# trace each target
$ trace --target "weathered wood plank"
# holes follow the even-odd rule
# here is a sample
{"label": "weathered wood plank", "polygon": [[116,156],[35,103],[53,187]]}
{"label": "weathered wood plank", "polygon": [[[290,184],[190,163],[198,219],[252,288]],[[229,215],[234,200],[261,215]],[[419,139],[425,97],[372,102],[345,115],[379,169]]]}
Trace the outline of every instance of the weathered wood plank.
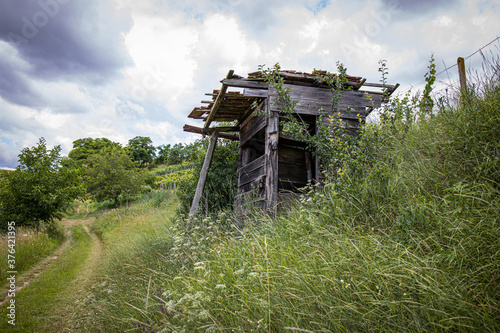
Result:
{"label": "weathered wood plank", "polygon": [[238,187],[243,186],[255,180],[260,177],[265,177],[266,171],[266,156],[262,154],[262,156],[247,164],[243,166],[237,171],[238,177]]}
{"label": "weathered wood plank", "polygon": [[241,147],[247,142],[261,130],[267,126],[268,120],[266,114],[262,114],[253,118],[247,123],[243,125],[240,131],[240,140],[239,147]]}
{"label": "weathered wood plank", "polygon": [[264,178],[266,174],[266,164],[262,164],[255,168],[248,171],[243,171],[243,170],[239,173],[238,180],[238,187],[244,186],[245,185],[251,183],[255,186],[257,186],[260,184],[260,180]]}
{"label": "weathered wood plank", "polygon": [[279,167],[278,178],[281,181],[287,181],[291,182],[305,185],[307,182],[307,172],[304,164],[299,164],[279,163]]}
{"label": "weathered wood plank", "polygon": [[265,166],[266,162],[266,157],[267,156],[263,155],[250,162],[238,169],[237,173],[247,173],[256,169],[260,167],[261,166]]}
{"label": "weathered wood plank", "polygon": [[266,172],[266,209],[271,215],[276,215],[277,211],[278,176],[278,145],[279,141],[278,120],[278,115],[275,113],[271,113],[268,122],[266,133],[265,155],[267,155]]}
{"label": "weathered wood plank", "polygon": [[195,216],[201,199],[208,172],[216,145],[219,132],[213,132],[210,138],[209,144],[201,171],[195,194],[189,214],[190,219]]}
{"label": "weathered wood plank", "polygon": [[251,118],[250,118],[253,113],[258,113],[264,106],[266,102],[266,100],[262,100],[259,104],[255,110],[254,110],[252,105],[250,105],[246,111],[245,111],[241,117],[238,122],[238,125],[240,125],[240,127],[245,126],[247,123]]}
{"label": "weathered wood plank", "polygon": [[[284,85],[284,87],[289,89],[289,94],[293,100],[297,101],[297,111],[301,110],[305,113],[314,114],[320,106],[327,110],[332,108],[332,95],[331,89],[300,86],[290,85]],[[341,108],[349,106],[354,107],[372,106],[373,105],[376,107],[380,105],[382,101],[382,96],[366,94],[359,91],[341,91],[338,106]],[[278,111],[281,107],[275,103],[278,97],[278,95],[275,88],[271,87],[269,90],[269,104],[271,105],[272,111]]]}
{"label": "weathered wood plank", "polygon": [[[186,125],[188,124],[184,125],[183,130],[184,131],[192,133],[200,134],[204,134],[203,132],[203,128],[190,125]],[[231,140],[239,140],[239,135],[235,134],[225,133],[219,133],[219,137]]]}
{"label": "weathered wood plank", "polygon": [[268,90],[266,89],[261,89],[245,88],[243,92],[243,95],[246,97],[257,97],[266,98],[268,95]]}
{"label": "weathered wood plank", "polygon": [[303,149],[291,147],[280,144],[278,150],[278,159],[279,163],[297,164],[301,165],[305,167],[305,150]]}
{"label": "weathered wood plank", "polygon": [[[223,84],[215,102],[207,119],[205,123],[204,128],[208,128],[214,118],[217,111],[220,105],[224,99],[225,94],[227,90],[228,86]],[[234,70],[230,70],[227,75],[226,79],[230,79],[233,76]]]}
{"label": "weathered wood plank", "polygon": [[221,81],[223,84],[229,87],[249,88],[258,89],[268,89],[268,86],[266,82],[260,81],[242,79],[232,78],[234,79],[227,78]]}
{"label": "weathered wood plank", "polygon": [[220,127],[204,128],[202,129],[203,133],[211,133],[215,131],[220,132],[237,132],[241,129],[237,126],[227,126],[225,127]]}

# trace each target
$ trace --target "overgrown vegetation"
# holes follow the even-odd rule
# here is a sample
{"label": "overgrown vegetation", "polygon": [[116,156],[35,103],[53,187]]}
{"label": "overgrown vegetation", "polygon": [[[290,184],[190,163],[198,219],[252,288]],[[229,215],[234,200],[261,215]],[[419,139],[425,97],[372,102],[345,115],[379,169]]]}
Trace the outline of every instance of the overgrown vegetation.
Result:
{"label": "overgrown vegetation", "polygon": [[[286,212],[274,219],[266,215],[254,215],[246,220],[243,229],[238,229],[227,212],[212,218],[198,219],[189,230],[182,218],[157,229],[155,234],[136,243],[105,265],[108,278],[106,286],[96,286],[85,328],[93,331],[180,332],[212,332],[225,331],[248,332],[352,332],[425,332],[429,331],[490,332],[500,331],[500,303],[498,288],[500,272],[500,197],[499,193],[500,101],[499,64],[495,63],[481,81],[474,82],[465,94],[436,100],[437,109],[420,112],[421,100],[408,95],[394,99],[382,111],[380,123],[366,126],[356,144],[336,141],[345,158],[331,169],[328,183],[322,188],[314,188]],[[120,217],[126,220],[136,218],[131,214]]]}
{"label": "overgrown vegetation", "polygon": [[[25,227],[19,227],[16,231],[16,268],[18,274],[22,273],[51,254],[62,242],[62,238],[49,237],[44,229],[37,233],[34,229]],[[1,280],[0,287],[4,286],[7,282],[7,272],[10,271],[8,264],[8,256],[9,252],[8,243],[2,239],[0,246],[0,282]]]}
{"label": "overgrown vegetation", "polygon": [[[208,174],[204,190],[201,207],[204,212],[214,213],[226,209],[231,208],[234,201],[234,197],[236,188],[236,170],[238,166],[238,142],[219,138]],[[192,172],[186,172],[185,176],[179,178],[177,194],[179,198],[181,212],[186,213],[189,211],[195,192],[208,143],[208,139],[201,142],[202,146],[193,157],[193,162],[194,166]]]}

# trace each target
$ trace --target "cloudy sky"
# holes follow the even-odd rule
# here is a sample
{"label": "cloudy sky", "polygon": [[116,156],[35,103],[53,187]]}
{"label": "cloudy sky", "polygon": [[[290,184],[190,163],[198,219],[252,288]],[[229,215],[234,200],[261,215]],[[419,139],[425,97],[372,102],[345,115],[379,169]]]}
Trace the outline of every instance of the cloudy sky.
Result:
{"label": "cloudy sky", "polygon": [[[401,82],[403,89],[422,83],[430,55],[434,52],[438,71],[456,63],[457,57],[469,55],[500,35],[500,0],[291,0],[285,1],[263,0],[35,0],[0,0],[0,168],[14,168],[17,164],[17,156],[23,147],[35,145],[40,137],[45,137],[49,146],[60,145],[66,155],[70,151],[74,140],[87,137],[105,137],[124,145],[134,136],[149,136],[156,145],[193,141],[197,136],[182,132],[183,123],[201,124],[186,117],[205,98],[205,93],[220,87],[219,81],[232,69],[241,76],[254,71],[262,64],[270,66],[279,61],[282,68],[311,72],[314,68],[334,71],[337,60],[345,64],[349,74],[366,77],[370,81],[379,82],[378,61],[385,58],[388,62],[390,83]],[[481,62],[478,54],[465,62],[469,69]],[[498,53],[500,45],[497,41],[483,51]],[[437,79],[446,79],[447,72]],[[454,75],[456,67],[448,74]]]}

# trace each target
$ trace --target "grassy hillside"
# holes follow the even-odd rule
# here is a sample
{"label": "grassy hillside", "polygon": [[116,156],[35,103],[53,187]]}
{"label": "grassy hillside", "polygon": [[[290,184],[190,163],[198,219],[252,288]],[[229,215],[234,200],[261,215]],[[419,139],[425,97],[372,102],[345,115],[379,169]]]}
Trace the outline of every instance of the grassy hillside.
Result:
{"label": "grassy hillside", "polygon": [[221,331],[244,332],[493,332],[500,331],[500,155],[500,84],[498,67],[481,82],[476,82],[466,95],[453,99],[444,97],[436,102],[438,111],[416,117],[406,111],[412,106],[406,100],[396,100],[385,113],[380,124],[367,127],[358,145],[345,147],[343,164],[330,167],[330,182],[321,189],[314,189],[277,218],[257,214],[245,220],[243,229],[236,228],[231,213],[222,213],[216,217],[197,220],[190,229],[182,217],[169,221],[165,205],[146,207],[138,203],[96,222],[94,229],[111,240],[119,223],[132,225],[142,219],[157,221],[154,229],[130,241],[125,239],[105,265],[105,278],[95,289],[86,306],[89,314],[81,320],[87,330],[101,332],[217,332]]}

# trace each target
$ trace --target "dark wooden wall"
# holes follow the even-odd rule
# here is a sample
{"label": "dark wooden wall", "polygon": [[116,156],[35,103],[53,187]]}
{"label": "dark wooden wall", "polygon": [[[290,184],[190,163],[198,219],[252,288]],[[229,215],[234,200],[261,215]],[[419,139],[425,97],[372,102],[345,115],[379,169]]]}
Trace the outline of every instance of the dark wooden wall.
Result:
{"label": "dark wooden wall", "polygon": [[[275,103],[278,97],[275,89],[270,87],[268,91],[268,97],[264,102],[263,112],[249,116],[240,126],[240,160],[238,172],[238,192],[235,205],[243,215],[245,211],[244,207],[246,199],[272,213],[276,212],[278,196],[278,192],[295,192],[313,179],[321,182],[322,178],[319,162],[308,149],[305,143],[293,140],[282,133],[279,118],[281,106]],[[322,121],[331,124],[340,118],[343,127],[347,128],[354,134],[373,107],[379,107],[383,97],[379,95],[370,95],[357,91],[342,91],[338,102],[334,107],[331,89],[292,85],[285,85],[289,90],[291,98],[297,102],[295,111],[310,123],[312,133],[314,133],[316,117],[321,116],[317,109],[321,108],[334,118],[325,117]]]}

